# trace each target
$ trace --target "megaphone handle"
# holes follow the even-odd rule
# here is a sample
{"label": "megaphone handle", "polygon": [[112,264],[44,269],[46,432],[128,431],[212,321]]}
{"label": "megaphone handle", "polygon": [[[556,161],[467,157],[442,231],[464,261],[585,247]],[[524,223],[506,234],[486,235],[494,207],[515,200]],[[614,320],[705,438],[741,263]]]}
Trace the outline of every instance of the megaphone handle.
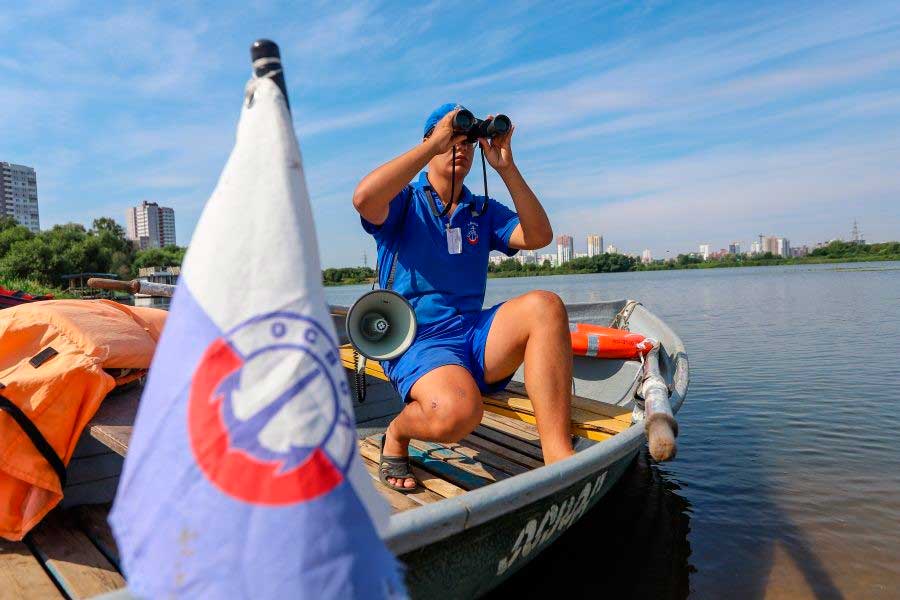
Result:
{"label": "megaphone handle", "polygon": [[367,389],[367,385],[365,377],[365,371],[366,357],[360,355],[358,351],[354,347],[353,354],[354,367],[353,380],[354,394],[358,403],[361,404],[365,402]]}

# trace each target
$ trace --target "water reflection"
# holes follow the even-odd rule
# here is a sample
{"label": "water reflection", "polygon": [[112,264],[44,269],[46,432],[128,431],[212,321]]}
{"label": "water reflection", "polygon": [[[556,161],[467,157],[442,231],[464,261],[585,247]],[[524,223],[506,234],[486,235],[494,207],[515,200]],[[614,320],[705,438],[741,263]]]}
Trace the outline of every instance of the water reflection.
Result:
{"label": "water reflection", "polygon": [[680,492],[681,487],[675,479],[651,462],[644,448],[617,484],[598,504],[556,542],[508,581],[489,594],[487,598],[526,597],[586,597],[682,599],[690,593],[690,576],[695,570],[690,560],[691,550],[689,541],[691,505]]}

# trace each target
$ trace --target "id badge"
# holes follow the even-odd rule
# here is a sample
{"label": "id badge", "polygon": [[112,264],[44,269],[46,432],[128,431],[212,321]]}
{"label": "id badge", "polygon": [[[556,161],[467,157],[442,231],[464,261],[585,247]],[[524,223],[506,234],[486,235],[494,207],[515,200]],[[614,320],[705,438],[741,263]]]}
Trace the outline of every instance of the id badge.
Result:
{"label": "id badge", "polygon": [[462,242],[461,229],[457,227],[447,229],[447,237],[448,253],[452,255],[455,254],[460,254],[462,249]]}

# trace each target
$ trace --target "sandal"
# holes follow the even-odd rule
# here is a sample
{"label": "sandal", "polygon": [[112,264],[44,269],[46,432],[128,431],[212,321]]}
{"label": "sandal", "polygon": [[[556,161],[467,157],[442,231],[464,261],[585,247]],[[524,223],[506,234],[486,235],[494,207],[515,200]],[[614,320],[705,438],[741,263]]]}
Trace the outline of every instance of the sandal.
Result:
{"label": "sandal", "polygon": [[[405,493],[415,492],[420,490],[420,483],[411,470],[410,464],[410,460],[408,456],[385,456],[383,453],[386,435],[382,435],[381,450],[379,461],[379,478],[380,482],[390,489],[398,492]],[[408,488],[402,485],[398,486],[389,482],[387,478],[402,479],[400,480],[412,479],[416,482],[414,487]]]}

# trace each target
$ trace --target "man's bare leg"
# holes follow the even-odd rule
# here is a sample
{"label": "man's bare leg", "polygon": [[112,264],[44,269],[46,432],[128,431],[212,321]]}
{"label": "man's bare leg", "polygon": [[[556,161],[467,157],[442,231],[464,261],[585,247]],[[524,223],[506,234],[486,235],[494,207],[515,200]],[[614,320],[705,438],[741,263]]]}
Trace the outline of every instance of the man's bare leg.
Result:
{"label": "man's bare leg", "polygon": [[[388,456],[407,456],[408,444],[411,439],[438,442],[456,442],[470,433],[479,425],[483,414],[481,394],[469,371],[459,365],[445,365],[432,370],[416,381],[410,392],[411,400],[387,428],[383,453]],[[393,486],[415,487],[415,481],[411,478],[406,478],[401,485],[400,479],[387,478]]]}
{"label": "man's bare leg", "polygon": [[485,354],[485,377],[488,382],[499,381],[513,373],[524,360],[525,364],[525,384],[534,408],[544,457],[547,464],[563,459],[573,454],[570,430],[572,365],[571,339],[568,327],[568,316],[564,305],[557,295],[547,291],[533,291],[508,301],[499,308],[492,323],[487,340]]}

